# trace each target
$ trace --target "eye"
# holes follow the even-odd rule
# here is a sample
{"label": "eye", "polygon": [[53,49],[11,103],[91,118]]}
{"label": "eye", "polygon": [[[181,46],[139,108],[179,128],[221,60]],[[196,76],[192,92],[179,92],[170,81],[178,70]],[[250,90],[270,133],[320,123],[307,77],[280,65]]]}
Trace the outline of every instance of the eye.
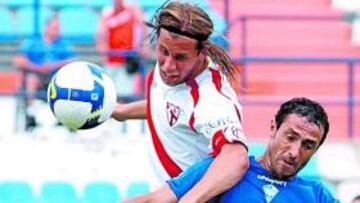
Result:
{"label": "eye", "polygon": [[289,132],[286,134],[286,136],[287,140],[289,141],[293,141],[297,138],[296,137],[293,133]]}
{"label": "eye", "polygon": [[175,59],[179,61],[183,61],[187,59],[188,58],[184,55],[182,54],[178,54],[180,55],[176,55],[175,58]]}
{"label": "eye", "polygon": [[316,143],[311,141],[305,141],[303,145],[304,149],[307,150],[312,150],[316,148]]}
{"label": "eye", "polygon": [[166,56],[170,55],[169,54],[168,50],[163,47],[160,47],[159,49],[161,53],[162,54]]}

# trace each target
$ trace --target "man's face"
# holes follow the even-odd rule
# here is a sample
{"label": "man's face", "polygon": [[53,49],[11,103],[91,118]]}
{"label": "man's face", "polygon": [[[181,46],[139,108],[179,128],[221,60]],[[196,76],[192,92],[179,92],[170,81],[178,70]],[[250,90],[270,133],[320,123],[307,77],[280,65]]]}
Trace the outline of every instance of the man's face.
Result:
{"label": "man's face", "polygon": [[161,28],[156,49],[157,55],[157,59],[159,64],[160,70],[160,75],[164,83],[168,85],[173,86],[184,82],[188,79],[196,76],[200,68],[203,63],[205,57],[197,48],[197,41],[188,37],[175,34],[168,31]]}
{"label": "man's face", "polygon": [[309,123],[306,118],[303,117],[296,114],[289,114],[277,130],[273,123],[271,136],[268,151],[270,160],[268,160],[269,170],[277,177],[281,179],[287,179],[293,176],[304,167],[311,157],[316,151],[319,145],[324,130],[313,123]]}
{"label": "man's face", "polygon": [[58,38],[60,33],[60,28],[59,21],[54,19],[49,22],[48,23],[45,29],[45,34],[49,39],[53,41],[54,40]]}
{"label": "man's face", "polygon": [[122,7],[124,6],[124,4],[123,0],[113,0],[113,4],[115,8]]}

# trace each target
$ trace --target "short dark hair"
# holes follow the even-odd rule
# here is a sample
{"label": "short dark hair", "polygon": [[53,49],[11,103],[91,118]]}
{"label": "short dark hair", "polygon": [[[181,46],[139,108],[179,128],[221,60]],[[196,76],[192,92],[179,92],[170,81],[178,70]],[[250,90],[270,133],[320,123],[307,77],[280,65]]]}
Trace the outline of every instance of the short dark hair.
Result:
{"label": "short dark hair", "polygon": [[327,136],[329,130],[329,126],[328,117],[325,111],[321,105],[317,102],[311,100],[307,98],[302,97],[300,98],[294,98],[282,104],[275,117],[276,127],[278,130],[284,121],[287,116],[291,114],[295,114],[306,118],[308,122],[315,124],[320,128],[322,127],[324,131],[322,136],[320,142],[319,146],[323,143]]}
{"label": "short dark hair", "polygon": [[360,200],[360,194],[356,196],[352,199],[352,201],[359,200]]}

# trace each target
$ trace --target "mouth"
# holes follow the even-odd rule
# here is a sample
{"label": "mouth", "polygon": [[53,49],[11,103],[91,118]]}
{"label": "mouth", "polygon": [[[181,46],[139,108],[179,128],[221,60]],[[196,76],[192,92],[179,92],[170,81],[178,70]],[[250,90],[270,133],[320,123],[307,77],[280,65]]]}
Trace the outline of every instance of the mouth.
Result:
{"label": "mouth", "polygon": [[288,160],[286,159],[282,159],[283,164],[288,168],[296,169],[294,168],[296,168],[296,164],[295,161]]}
{"label": "mouth", "polygon": [[164,80],[164,81],[169,82],[176,81],[179,77],[180,76],[176,75],[167,74],[163,72],[162,71],[162,76]]}

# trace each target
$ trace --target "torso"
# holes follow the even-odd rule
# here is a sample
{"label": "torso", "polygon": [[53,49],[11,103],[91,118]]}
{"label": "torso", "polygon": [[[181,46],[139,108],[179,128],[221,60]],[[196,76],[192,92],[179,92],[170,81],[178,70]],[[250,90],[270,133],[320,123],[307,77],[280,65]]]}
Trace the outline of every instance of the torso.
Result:
{"label": "torso", "polygon": [[[233,138],[245,142],[245,138],[243,134],[240,115],[235,112],[235,106],[240,113],[241,107],[234,92],[226,79],[214,66],[205,70],[193,80],[186,83],[170,87],[163,83],[160,77],[158,68],[155,68],[152,81],[150,85],[150,90],[148,100],[150,113],[148,119],[152,135],[154,146],[152,153],[154,167],[157,171],[157,175],[163,180],[177,176],[180,172],[196,162],[206,157],[213,151],[212,140],[215,132],[228,127],[242,129],[238,138]],[[216,71],[222,76],[219,81],[223,87],[218,90],[214,81],[214,77],[211,70]],[[231,137],[230,133],[224,133]],[[232,132],[231,130],[226,132]]]}
{"label": "torso", "polygon": [[[107,29],[108,45],[109,49],[113,51],[120,50],[129,50],[134,48],[136,34],[135,17],[132,11],[128,8],[123,8],[125,9],[119,12],[116,12],[113,10],[106,11],[104,15],[105,23],[106,31]],[[126,59],[121,56],[108,56],[108,63],[125,63]]]}

